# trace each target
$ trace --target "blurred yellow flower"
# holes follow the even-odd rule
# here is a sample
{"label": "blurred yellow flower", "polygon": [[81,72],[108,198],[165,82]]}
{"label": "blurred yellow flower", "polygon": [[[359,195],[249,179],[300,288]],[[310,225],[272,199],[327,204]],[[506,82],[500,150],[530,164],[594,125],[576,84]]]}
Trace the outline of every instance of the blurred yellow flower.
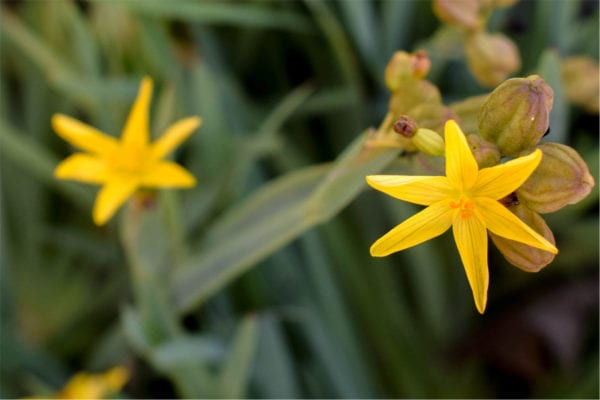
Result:
{"label": "blurred yellow flower", "polygon": [[499,236],[529,245],[556,254],[559,250],[523,222],[498,201],[516,190],[536,169],[542,158],[542,152],[538,149],[526,156],[517,158],[502,164],[480,170],[463,133],[454,120],[448,120],[445,126],[445,138],[446,176],[407,176],[379,175],[367,176],[367,181],[372,187],[398,199],[428,207],[401,223],[375,242],[371,248],[371,256],[382,257],[416,245],[440,235],[452,226],[454,238],[472,290],[477,310],[482,314],[486,308],[489,277],[487,259],[487,230]]}
{"label": "blurred yellow flower", "polygon": [[117,394],[123,387],[129,379],[129,372],[125,367],[119,366],[99,374],[94,374],[83,372],[79,372],[73,376],[59,392],[52,396],[34,396],[23,398],[27,400],[71,399],[96,399],[111,398]]}
{"label": "blurred yellow flower", "polygon": [[139,188],[177,187],[184,188],[193,187],[196,182],[195,177],[178,164],[163,159],[191,134],[202,122],[199,117],[191,117],[183,119],[171,125],[157,141],[149,143],[149,109],[153,83],[149,77],[143,77],[138,94],[121,135],[120,141],[86,124],[61,114],[55,114],[52,118],[52,126],[60,137],[87,153],[75,153],[64,160],[56,167],[54,174],[58,179],[73,180],[102,185],[95,202],[93,213],[93,221],[98,225],[104,224],[129,197]]}
{"label": "blurred yellow flower", "polygon": [[93,374],[82,372],[77,373],[69,380],[64,388],[57,394],[56,398],[61,399],[95,399],[108,398],[114,395],[120,391],[127,381],[129,377],[129,373],[127,369],[123,367],[115,367],[104,373],[100,374]]}

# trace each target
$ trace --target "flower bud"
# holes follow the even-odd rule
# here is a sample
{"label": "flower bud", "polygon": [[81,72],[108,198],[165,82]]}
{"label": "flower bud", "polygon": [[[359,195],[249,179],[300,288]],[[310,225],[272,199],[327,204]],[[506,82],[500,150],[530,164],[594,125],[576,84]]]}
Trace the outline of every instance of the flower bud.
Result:
{"label": "flower bud", "polygon": [[505,81],[490,94],[482,105],[479,114],[479,132],[484,139],[497,144],[502,155],[516,156],[526,149],[535,145],[548,129],[549,123],[549,114],[552,108],[553,94],[552,88],[546,84],[544,80],[535,74],[525,78],[515,78]]}
{"label": "flower bud", "polygon": [[441,104],[441,96],[439,91],[435,85],[425,80],[415,81],[404,82],[401,87],[401,91],[396,92],[391,96],[389,104],[389,110],[395,118],[399,118],[402,115],[412,115],[412,110],[423,104]]}
{"label": "flower bud", "polygon": [[519,53],[517,48],[511,40],[502,34],[492,34],[482,31],[478,31],[468,35],[465,45],[465,49],[468,66],[471,72],[480,84],[490,87],[496,86],[503,81],[512,73],[518,70],[521,64]]}
{"label": "flower bud", "polygon": [[[555,255],[549,252],[529,246],[525,244],[498,236],[492,233],[490,235],[494,244],[503,255],[509,263],[527,272],[537,272],[554,260]],[[514,205],[508,208],[512,212],[520,219],[535,231],[541,235],[551,243],[555,245],[555,241],[553,233],[540,215],[523,205]]]}
{"label": "flower bud", "polygon": [[403,83],[407,81],[411,81],[420,80],[425,77],[429,70],[431,65],[430,61],[425,50],[419,50],[412,54],[402,51],[398,51],[394,53],[385,70],[385,81],[386,85],[392,92],[396,92],[401,88]]}
{"label": "flower bud", "polygon": [[432,130],[424,128],[419,128],[416,132],[412,139],[413,145],[422,152],[426,154],[436,156],[440,156],[444,155],[445,149],[445,145],[443,140],[440,134]]}
{"label": "flower bud", "polygon": [[467,135],[467,140],[470,148],[480,168],[484,168],[489,167],[496,165],[500,163],[501,157],[500,153],[497,147],[494,143],[487,142],[480,136],[476,134]]}
{"label": "flower bud", "polygon": [[544,154],[538,167],[523,185],[517,190],[517,194],[522,203],[533,210],[540,213],[548,213],[553,212],[567,205],[576,203],[588,195],[595,184],[594,179],[590,173],[585,162],[575,150],[568,146],[556,143],[544,143],[537,146]]}
{"label": "flower bud", "polygon": [[562,76],[567,98],[574,103],[580,105],[589,112],[597,114],[599,113],[600,104],[599,100],[600,74],[598,63],[589,57],[574,57],[565,59],[562,63]]}
{"label": "flower bud", "polygon": [[471,29],[475,29],[483,25],[484,21],[479,15],[480,7],[480,0],[435,0],[433,4],[433,10],[437,17],[446,24],[458,26]]}

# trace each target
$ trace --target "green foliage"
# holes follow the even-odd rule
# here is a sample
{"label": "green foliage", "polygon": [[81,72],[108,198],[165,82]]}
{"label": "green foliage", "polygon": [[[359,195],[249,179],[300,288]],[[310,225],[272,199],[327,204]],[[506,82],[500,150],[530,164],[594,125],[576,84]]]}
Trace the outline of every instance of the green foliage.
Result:
{"label": "green foliage", "polygon": [[[168,1],[20,1],[3,3],[0,10],[0,327],[0,398],[53,394],[78,370],[100,371],[124,364],[132,374],[123,394],[130,397],[241,398],[509,397],[513,396],[598,398],[598,188],[581,202],[545,217],[555,234],[560,252],[553,263],[537,274],[528,274],[509,265],[494,249],[490,253],[491,280],[488,311],[480,317],[471,305],[471,295],[450,234],[384,259],[371,259],[368,246],[380,235],[415,212],[415,208],[368,191],[363,176],[378,172],[409,174],[438,162],[434,158],[363,146],[372,126],[376,126],[385,118],[389,96],[383,83],[385,65],[394,51],[426,48],[433,63],[430,78],[466,126],[475,126],[479,101],[469,97],[489,93],[473,79],[451,29],[442,26],[425,1],[239,1]],[[106,227],[95,227],[90,216],[96,188],[52,178],[53,167],[72,150],[51,131],[50,115],[59,112],[71,115],[113,135],[119,135],[142,75],[151,75],[156,83],[151,129],[155,137],[177,118],[200,115],[205,124],[172,156],[199,179],[194,190],[157,192],[146,209],[134,199]],[[548,140],[571,145],[581,153],[598,183],[598,119],[567,100],[559,66],[561,58],[578,54],[598,58],[598,4],[554,1],[522,2],[491,15],[490,29],[501,31],[517,43],[523,62],[518,77],[538,73],[555,90]]]}

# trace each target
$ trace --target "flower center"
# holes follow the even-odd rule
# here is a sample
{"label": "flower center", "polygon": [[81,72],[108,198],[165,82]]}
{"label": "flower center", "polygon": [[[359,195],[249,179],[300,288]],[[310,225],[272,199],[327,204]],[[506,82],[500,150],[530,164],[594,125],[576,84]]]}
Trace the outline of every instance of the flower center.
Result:
{"label": "flower center", "polygon": [[135,148],[129,148],[127,149],[123,149],[112,157],[110,161],[113,170],[130,175],[135,175],[140,173],[143,171],[146,161],[145,153],[143,150]]}
{"label": "flower center", "polygon": [[459,200],[450,202],[450,207],[454,209],[458,209],[461,217],[466,219],[473,216],[473,211],[475,207],[474,201],[464,197],[461,197]]}

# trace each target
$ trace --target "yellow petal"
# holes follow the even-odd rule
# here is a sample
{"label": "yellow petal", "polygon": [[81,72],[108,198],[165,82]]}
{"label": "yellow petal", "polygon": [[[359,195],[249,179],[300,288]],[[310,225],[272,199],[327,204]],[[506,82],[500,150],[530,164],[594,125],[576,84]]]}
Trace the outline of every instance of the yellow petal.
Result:
{"label": "yellow petal", "polygon": [[456,197],[452,194],[455,190],[449,183],[447,178],[442,176],[409,176],[387,175],[373,175],[365,177],[367,182],[371,187],[398,199],[421,205],[429,205],[449,197]]}
{"label": "yellow petal", "polygon": [[452,222],[452,211],[447,201],[443,201],[435,203],[406,220],[391,230],[375,242],[371,247],[370,251],[372,256],[377,257],[381,257],[406,249],[438,236],[445,232],[450,226]]}
{"label": "yellow petal", "polygon": [[446,162],[446,175],[451,185],[459,189],[466,190],[470,188],[476,181],[478,170],[478,165],[470,149],[464,134],[454,120],[448,120],[445,125],[445,136],[446,150],[445,154]]}
{"label": "yellow petal", "polygon": [[188,136],[192,134],[194,130],[200,126],[202,122],[201,118],[195,117],[191,117],[189,118],[183,119],[170,126],[158,140],[152,144],[152,156],[156,159],[160,159],[172,151],[184,141]]}
{"label": "yellow petal", "polygon": [[489,281],[489,274],[487,262],[487,251],[488,243],[486,229],[484,225],[478,218],[474,216],[467,218],[460,217],[460,213],[456,213],[453,225],[453,235],[470,285],[472,290],[476,307],[482,315],[486,307]]}
{"label": "yellow petal", "polygon": [[118,147],[118,141],[114,138],[104,133],[89,125],[62,114],[53,114],[51,121],[53,128],[59,136],[72,145],[80,149],[99,155],[104,155],[112,153]]}
{"label": "yellow petal", "polygon": [[54,176],[60,179],[73,180],[95,184],[101,184],[106,182],[109,176],[109,170],[104,160],[104,159],[81,153],[77,153],[68,157],[57,166],[54,171]]}
{"label": "yellow petal", "polygon": [[136,180],[130,179],[123,177],[114,177],[102,187],[96,199],[93,212],[93,216],[94,222],[98,225],[103,225],[117,210],[135,191],[139,187],[139,182]]}
{"label": "yellow petal", "polygon": [[143,77],[138,94],[138,95],[133,105],[122,133],[122,139],[123,143],[129,146],[140,147],[144,147],[149,141],[149,110],[153,85],[152,80],[148,77]]}
{"label": "yellow petal", "polygon": [[499,236],[526,244],[556,254],[558,253],[558,249],[546,239],[531,228],[505,207],[498,202],[489,198],[476,198],[475,201],[477,211],[490,231]]}
{"label": "yellow petal", "polygon": [[535,151],[526,156],[514,159],[502,164],[480,170],[475,184],[471,190],[473,197],[487,197],[495,199],[500,199],[513,192],[522,185],[538,166],[542,158],[542,153],[538,148]]}
{"label": "yellow petal", "polygon": [[193,187],[196,183],[195,177],[185,169],[179,165],[173,162],[166,161],[158,163],[149,170],[142,178],[141,185],[147,187]]}

